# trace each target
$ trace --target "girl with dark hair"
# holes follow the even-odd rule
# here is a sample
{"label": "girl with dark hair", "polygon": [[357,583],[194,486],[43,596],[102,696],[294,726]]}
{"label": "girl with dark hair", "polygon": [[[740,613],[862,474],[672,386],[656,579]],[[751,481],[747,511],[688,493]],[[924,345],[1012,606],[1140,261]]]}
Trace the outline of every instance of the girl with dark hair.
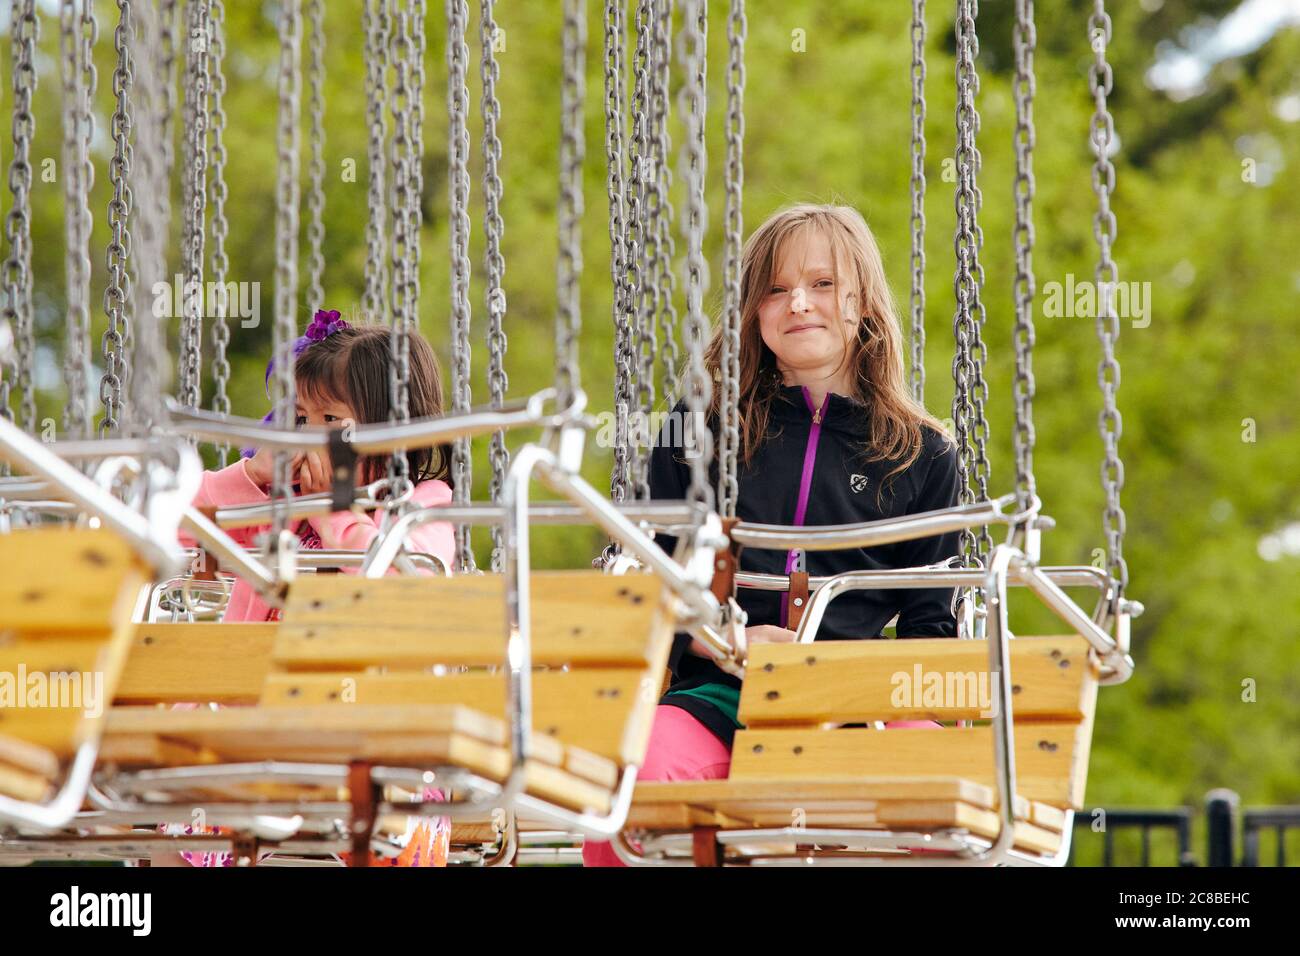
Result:
{"label": "girl with dark hair", "polygon": [[[296,425],[338,426],[389,421],[392,348],[390,329],[376,326],[351,327],[335,312],[320,311],[294,346],[297,400]],[[205,473],[195,504],[206,508],[269,502],[268,487],[272,480],[273,456],[270,450],[245,449],[240,460],[226,468]],[[340,512],[306,519],[295,528],[302,548],[365,550],[378,533],[377,516]],[[372,864],[407,867],[446,866],[451,822],[445,817],[409,816],[400,854],[390,859],[372,858]],[[419,334],[409,336],[409,409],[412,419],[437,415],[442,411],[440,378],[433,350]],[[414,504],[422,508],[450,503],[448,453],[443,447],[412,450],[407,456]],[[278,620],[279,612],[268,607],[242,578],[236,580],[223,619],[226,623]],[[435,555],[451,568],[454,554],[454,530],[447,522],[432,522],[410,531],[411,550]],[[326,453],[311,452],[294,457],[292,465],[298,494],[328,491],[332,469]],[[152,865],[233,866],[230,852],[153,853]],[[390,457],[370,456],[358,461],[358,479],[366,484],[386,475]],[[158,829],[174,835],[218,832],[200,825],[164,824]],[[247,548],[267,526],[231,530],[231,537]],[[442,800],[442,792],[426,786],[423,800]],[[196,708],[199,704],[176,704],[176,708]]]}
{"label": "girl with dark hair", "polygon": [[[378,326],[352,327],[337,317],[339,313],[320,311],[296,345],[297,424],[332,427],[387,422],[390,415],[389,371],[391,358],[390,329]],[[208,508],[267,502],[273,474],[273,453],[268,449],[246,449],[241,460],[226,468],[206,473],[194,504]],[[347,511],[305,519],[295,529],[304,549],[365,550],[378,533],[378,516]],[[412,419],[442,414],[440,375],[432,348],[418,333],[409,336],[409,408]],[[407,454],[409,477],[414,486],[413,503],[418,507],[440,506],[451,501],[447,450],[443,447],[415,449]],[[310,452],[293,457],[292,468],[299,495],[329,491],[332,471],[326,452]],[[450,523],[431,522],[414,529],[410,535],[411,550],[436,555],[450,567],[454,553],[454,531]],[[266,606],[247,583],[237,579],[223,619],[230,622],[276,620],[279,613]],[[367,456],[358,461],[358,483],[369,483],[387,474],[389,456]],[[249,547],[266,526],[233,530],[230,535],[240,544]]]}

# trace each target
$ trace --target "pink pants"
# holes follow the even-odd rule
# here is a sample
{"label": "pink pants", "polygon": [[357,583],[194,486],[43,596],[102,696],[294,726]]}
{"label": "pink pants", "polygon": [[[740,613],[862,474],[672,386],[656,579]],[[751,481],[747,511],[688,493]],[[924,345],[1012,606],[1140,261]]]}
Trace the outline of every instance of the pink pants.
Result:
{"label": "pink pants", "polygon": [[[638,781],[682,781],[720,779],[727,777],[731,759],[730,751],[701,723],[685,710],[674,706],[660,704],[657,708],[648,742],[645,760],[638,774]],[[583,847],[583,865],[589,867],[613,867],[624,866],[607,842],[587,841]],[[887,728],[925,727],[930,728],[941,726],[931,721],[896,721],[885,724]]]}
{"label": "pink pants", "polygon": [[[638,773],[637,781],[687,781],[725,778],[730,767],[731,752],[701,723],[684,709],[662,704],[657,707],[648,743],[645,760]],[[624,866],[607,842],[586,841],[583,847],[583,864],[588,867]]]}

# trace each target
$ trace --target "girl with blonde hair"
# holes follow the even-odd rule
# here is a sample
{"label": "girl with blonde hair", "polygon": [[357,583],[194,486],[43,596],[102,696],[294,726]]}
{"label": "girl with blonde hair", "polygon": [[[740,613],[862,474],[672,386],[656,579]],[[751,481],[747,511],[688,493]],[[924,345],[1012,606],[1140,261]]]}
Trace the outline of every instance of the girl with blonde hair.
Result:
{"label": "girl with blonde hair", "polygon": [[[850,206],[802,204],[777,212],[750,236],[742,255],[737,518],[745,522],[790,525],[859,523],[950,507],[958,502],[956,448],[940,423],[912,398],[905,383],[901,327],[877,243],[862,216]],[[688,634],[677,635],[670,661],[673,680],[660,702],[639,780],[713,779],[727,776],[738,711],[741,681],[721,671]],[[956,636],[950,589],[850,591],[828,605],[817,636],[826,639],[878,638],[896,614],[898,637]],[[937,563],[959,553],[958,534],[951,533],[879,547],[833,551],[742,550],[738,563],[741,571],[819,576],[859,570],[915,567]],[[651,455],[649,474],[651,497],[681,500],[690,484],[689,430],[669,423]],[[749,643],[793,640],[791,593],[741,589],[737,597],[746,614]],[[584,845],[585,865],[619,865],[606,842]],[[723,331],[719,326],[707,348],[706,362],[716,381],[720,376]],[[717,434],[721,397],[716,387],[708,426]],[[901,721],[888,726],[938,727],[929,721]],[[674,417],[686,415],[684,402],[677,404]],[[676,543],[670,538],[660,541],[670,552]]]}

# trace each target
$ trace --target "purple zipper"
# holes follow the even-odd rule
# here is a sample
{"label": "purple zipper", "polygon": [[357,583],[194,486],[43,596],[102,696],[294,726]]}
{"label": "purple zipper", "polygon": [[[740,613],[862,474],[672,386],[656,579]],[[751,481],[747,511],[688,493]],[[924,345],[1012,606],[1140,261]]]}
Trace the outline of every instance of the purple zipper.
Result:
{"label": "purple zipper", "polygon": [[[830,392],[827,393],[820,408],[814,408],[808,388],[803,387],[802,391],[807,407],[814,417],[806,445],[799,492],[793,525],[799,526],[803,524],[806,514],[817,447],[819,440],[823,415],[829,402]],[[790,595],[788,590],[781,607],[781,627],[787,627],[789,616],[789,607]],[[786,575],[790,574],[794,567],[798,549],[788,550],[785,571]]]}

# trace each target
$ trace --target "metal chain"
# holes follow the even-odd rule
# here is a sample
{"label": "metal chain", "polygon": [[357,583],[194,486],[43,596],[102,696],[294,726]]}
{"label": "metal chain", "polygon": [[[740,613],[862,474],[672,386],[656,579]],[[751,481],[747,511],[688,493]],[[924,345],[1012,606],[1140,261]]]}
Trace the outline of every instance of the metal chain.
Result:
{"label": "metal chain", "polygon": [[[987,423],[984,412],[987,389],[982,373],[987,351],[980,336],[985,315],[980,296],[984,274],[978,258],[982,243],[977,219],[981,201],[976,179],[981,164],[976,142],[980,119],[974,103],[979,83],[974,64],[979,48],[975,30],[976,0],[958,0],[956,25],[957,137],[957,186],[956,195],[957,227],[955,239],[957,266],[954,284],[957,306],[954,321],[956,352],[953,364],[954,386],[953,413],[958,445],[958,471],[963,503],[988,499]],[[992,544],[987,525],[976,534],[970,529],[961,532],[962,552],[968,565],[975,563],[990,552]]]}
{"label": "metal chain", "polygon": [[[508,385],[504,364],[507,345],[504,324],[507,303],[503,285],[505,262],[501,247],[504,229],[501,207],[503,186],[499,171],[502,148],[497,129],[502,111],[495,89],[501,73],[494,49],[497,27],[494,17],[494,0],[480,0],[480,41],[481,111],[483,122],[483,169],[486,284],[486,306],[489,318],[488,343],[489,358],[488,375],[489,398],[492,407],[499,408],[503,405]],[[491,435],[488,454],[491,472],[489,491],[492,502],[499,502],[509,464],[509,454],[502,429]],[[494,524],[491,531],[492,541],[491,569],[495,574],[504,569],[503,530]]]}
{"label": "metal chain", "polygon": [[626,200],[623,164],[624,160],[624,92],[626,83],[624,69],[625,0],[606,0],[604,7],[604,65],[606,182],[609,214],[610,268],[613,285],[612,314],[614,329],[614,380],[615,438],[610,487],[612,501],[625,501],[628,495],[630,476],[628,437],[629,414],[632,397],[632,357],[631,298],[634,293],[628,279]]}
{"label": "metal chain", "polygon": [[[279,33],[277,155],[276,239],[277,259],[273,336],[275,369],[273,373],[276,427],[283,430],[292,429],[295,420],[296,384],[293,372],[293,344],[297,333],[296,318],[299,212],[299,130],[301,89],[300,52],[302,31],[300,0],[281,0]],[[292,494],[291,460],[286,452],[276,452],[271,501],[287,503]],[[275,507],[272,516],[272,542],[279,538],[287,523],[287,507]]]}
{"label": "metal chain", "polygon": [[1109,573],[1117,581],[1120,596],[1128,583],[1128,571],[1122,550],[1127,521],[1119,499],[1125,477],[1118,447],[1122,431],[1122,419],[1117,406],[1116,394],[1120,385],[1120,367],[1114,353],[1120,327],[1113,294],[1119,280],[1118,266],[1111,256],[1117,232],[1117,220],[1110,206],[1110,197],[1115,185],[1115,169],[1108,156],[1114,140],[1114,126],[1107,99],[1112,89],[1113,75],[1106,58],[1106,48],[1111,39],[1111,21],[1103,0],[1096,0],[1089,21],[1089,32],[1095,59],[1089,70],[1089,84],[1095,106],[1090,125],[1090,143],[1096,158],[1092,172],[1092,183],[1098,202],[1093,231],[1100,251],[1095,277],[1099,295],[1096,327],[1102,355],[1098,370],[1098,380],[1103,400],[1099,420],[1099,429],[1104,449],[1101,478],[1106,500],[1103,516],[1103,528],[1106,538]]}
{"label": "metal chain", "polygon": [[[210,111],[211,117],[210,163],[212,172],[210,201],[212,242],[211,265],[213,288],[219,291],[212,326],[213,361],[212,368],[214,388],[212,409],[219,414],[229,415],[231,407],[227,392],[231,369],[227,356],[230,334],[228,321],[230,310],[226,282],[229,264],[225,246],[229,230],[225,209],[228,191],[224,173],[227,156],[224,140],[226,117],[223,100],[226,89],[224,70],[224,0],[211,0],[211,21],[210,67],[212,74]],[[230,445],[223,444],[218,447],[223,466],[229,461]]]}
{"label": "metal chain", "polygon": [[651,250],[658,247],[654,232],[655,223],[649,211],[653,187],[649,119],[654,21],[653,0],[638,0],[635,15],[636,42],[633,63],[633,85],[629,163],[630,188],[628,192],[629,282],[634,292],[628,307],[633,311],[635,408],[639,418],[637,433],[630,442],[632,457],[630,468],[635,498],[649,500],[649,448],[642,442],[655,402],[654,360],[656,345],[655,321],[657,288],[652,280],[654,256]]}
{"label": "metal chain", "polygon": [[192,134],[195,105],[194,89],[196,85],[193,74],[195,60],[192,50],[193,15],[196,9],[195,0],[187,0],[185,4],[177,3],[182,20],[182,51],[184,55],[181,70],[181,88],[183,95],[181,103],[180,210],[180,254],[179,269],[182,292],[181,314],[170,318],[179,319],[179,336],[177,354],[178,389],[182,398],[187,389],[189,371],[186,360],[186,338],[188,331],[188,318],[185,305],[186,285],[191,273],[191,242],[192,220],[189,212],[192,199],[192,180],[188,173],[193,161],[193,145]]}
{"label": "metal chain", "polygon": [[423,131],[424,117],[423,94],[426,79],[424,63],[426,48],[425,24],[426,10],[425,0],[411,0],[411,36],[412,50],[409,81],[410,115],[408,128],[410,159],[408,190],[408,239],[410,244],[411,264],[407,287],[408,311],[415,328],[419,326],[421,251],[420,239],[423,222],[422,204],[423,196]]}
{"label": "metal chain", "polygon": [[388,18],[385,0],[365,0],[363,11],[363,28],[365,48],[367,121],[368,125],[368,201],[369,215],[366,232],[367,254],[366,279],[363,297],[363,309],[373,323],[383,317],[385,292],[389,284],[385,231],[387,200],[385,185],[385,162],[388,49]]}
{"label": "metal chain", "polygon": [[[160,39],[162,72],[159,78],[161,97],[161,142],[164,192],[160,199],[163,220],[169,232],[164,238],[163,255],[166,256],[170,242],[171,205],[170,186],[175,165],[175,156],[173,132],[173,119],[176,107],[175,76],[176,46],[175,28],[179,0],[160,0]],[[164,267],[165,277],[168,270]]]}
{"label": "metal chain", "polygon": [[[448,140],[452,349],[452,379],[453,409],[458,412],[468,411],[472,405],[471,382],[471,316],[470,291],[471,265],[468,248],[471,225],[468,208],[470,190],[468,114],[469,110],[467,29],[468,25],[468,5],[466,0],[446,0],[447,34],[446,56],[448,67],[447,105],[449,122]],[[453,444],[453,501],[466,505],[472,497],[472,450],[469,438],[460,438]],[[462,572],[475,570],[470,525],[457,525],[457,570]]]}
{"label": "metal chain", "polygon": [[324,180],[325,172],[324,90],[326,37],[324,0],[308,0],[306,11],[311,30],[308,52],[309,103],[310,133],[309,187],[307,197],[308,281],[305,295],[307,314],[311,316],[324,307],[323,279],[325,264],[323,249],[325,234],[323,219],[325,204]]}
{"label": "metal chain", "polygon": [[[392,280],[389,290],[389,313],[392,327],[405,334],[406,322],[407,284],[409,280],[409,219],[406,213],[409,205],[409,144],[409,90],[407,80],[410,63],[410,47],[406,10],[398,3],[393,10],[390,56],[394,80],[388,105],[393,125],[393,133],[389,146],[389,169],[392,174],[389,190],[389,206],[392,224],[389,258]],[[404,385],[393,366],[391,403],[395,411],[404,406]]]}
{"label": "metal chain", "polygon": [[926,116],[925,83],[927,73],[925,52],[926,40],[925,0],[913,0],[913,14],[911,27],[912,49],[911,79],[912,87],[911,109],[912,127],[911,152],[912,167],[911,180],[911,286],[910,303],[911,325],[911,354],[910,383],[913,397],[919,403],[924,404],[925,372],[925,241],[926,223],[924,207],[926,191],[925,162],[926,154],[925,124]]}
{"label": "metal chain", "polygon": [[1033,114],[1033,101],[1036,85],[1034,66],[1036,35],[1033,0],[1016,0],[1013,40],[1016,68],[1013,89],[1016,111],[1016,127],[1013,141],[1016,155],[1016,174],[1014,183],[1015,219],[1013,234],[1016,259],[1016,273],[1013,286],[1016,316],[1013,336],[1016,360],[1013,390],[1015,405],[1014,445],[1016,464],[1016,490],[1020,509],[1028,508],[1037,490],[1033,469],[1034,432],[1032,402],[1035,392],[1032,361],[1035,338],[1033,308],[1036,286],[1032,258],[1035,237],[1032,210],[1035,188],[1033,157],[1036,137]]}
{"label": "metal chain", "polygon": [[586,0],[564,0],[560,154],[559,168],[556,348],[556,388],[558,409],[567,409],[581,381],[576,347],[581,328],[580,281],[583,265],[581,246],[581,219],[583,212],[582,170],[585,151],[583,122],[585,89]]}
{"label": "metal chain", "polygon": [[63,94],[63,160],[64,166],[67,306],[64,351],[64,366],[68,397],[64,413],[64,428],[69,437],[90,438],[91,420],[87,398],[90,375],[90,291],[91,269],[89,245],[93,221],[88,199],[94,182],[94,169],[90,159],[90,146],[94,133],[94,118],[91,107],[98,82],[92,52],[98,33],[91,0],[63,0],[60,7],[60,57]]}
{"label": "metal chain", "polygon": [[128,41],[132,31],[131,0],[117,0],[119,18],[114,33],[114,48],[117,57],[112,82],[115,105],[110,127],[114,146],[113,156],[109,164],[109,179],[113,193],[108,205],[107,220],[111,234],[105,257],[107,281],[103,304],[109,323],[101,341],[104,368],[100,382],[99,397],[104,411],[99,427],[100,437],[111,437],[120,431],[126,410],[123,398],[129,358],[125,345],[128,322],[127,310],[132,291],[127,263],[131,245],[129,223],[132,207],[132,195],[129,183],[132,153],[130,142],[131,120],[129,93],[133,83],[132,64]]}
{"label": "metal chain", "polygon": [[664,395],[670,408],[676,403],[680,354],[677,340],[676,277],[672,265],[675,254],[675,241],[672,234],[674,211],[670,196],[672,173],[668,159],[672,151],[669,124],[671,106],[670,81],[673,0],[655,0],[654,41],[652,47],[651,127],[652,171],[647,213],[654,225],[655,256],[652,282],[654,286],[661,344],[660,354]]}
{"label": "metal chain", "polygon": [[161,360],[166,354],[166,339],[158,317],[153,313],[153,287],[166,278],[165,252],[168,241],[166,188],[167,184],[163,121],[168,102],[163,73],[162,29],[157,8],[147,2],[132,8],[136,28],[129,36],[134,73],[136,150],[131,172],[131,193],[136,200],[131,263],[134,269],[131,281],[133,296],[133,317],[128,329],[127,351],[132,355],[129,381],[133,436],[147,435],[164,418],[161,399],[169,369]]}
{"label": "metal chain", "polygon": [[732,0],[727,30],[729,53],[727,80],[728,97],[727,118],[727,151],[725,176],[724,289],[722,371],[720,476],[719,481],[720,510],[724,516],[734,517],[738,498],[738,462],[740,443],[740,393],[739,389],[740,369],[741,276],[743,237],[743,146],[745,129],[743,107],[746,75],[744,59],[747,28],[744,0]]}
{"label": "metal chain", "polygon": [[201,405],[202,325],[204,314],[204,279],[207,139],[210,106],[208,96],[210,87],[208,49],[210,33],[210,0],[189,0],[188,9],[189,16],[186,95],[188,100],[186,161],[183,175],[186,185],[183,218],[185,223],[183,266],[185,278],[180,364],[180,401],[188,407],[197,408]]}
{"label": "metal chain", "polygon": [[34,59],[35,44],[39,36],[39,25],[33,0],[16,0],[11,16],[11,27],[14,99],[12,125],[14,152],[9,169],[9,183],[13,204],[5,220],[5,230],[10,252],[4,264],[5,298],[2,317],[9,322],[14,338],[15,362],[0,388],[0,409],[7,419],[14,420],[10,405],[11,381],[21,393],[21,426],[29,433],[35,432],[36,414],[33,375],[35,344],[32,304],[31,243],[31,200],[32,170],[30,162],[31,144],[35,134],[35,122],[31,109],[37,81]]}
{"label": "metal chain", "polygon": [[696,521],[703,521],[702,509],[713,509],[715,492],[709,481],[709,466],[713,458],[712,437],[706,418],[711,403],[712,385],[703,359],[709,324],[704,309],[704,296],[709,284],[708,265],[702,250],[707,226],[707,208],[704,191],[707,159],[705,135],[707,45],[707,8],[704,0],[688,0],[683,6],[684,24],[680,59],[686,78],[681,91],[681,110],[685,124],[684,140],[678,156],[686,188],[686,205],[681,227],[687,246],[685,275],[686,311],[683,334],[687,352],[687,366],[683,381],[689,422],[686,431],[693,441],[690,469],[691,477],[685,498],[697,506]]}

